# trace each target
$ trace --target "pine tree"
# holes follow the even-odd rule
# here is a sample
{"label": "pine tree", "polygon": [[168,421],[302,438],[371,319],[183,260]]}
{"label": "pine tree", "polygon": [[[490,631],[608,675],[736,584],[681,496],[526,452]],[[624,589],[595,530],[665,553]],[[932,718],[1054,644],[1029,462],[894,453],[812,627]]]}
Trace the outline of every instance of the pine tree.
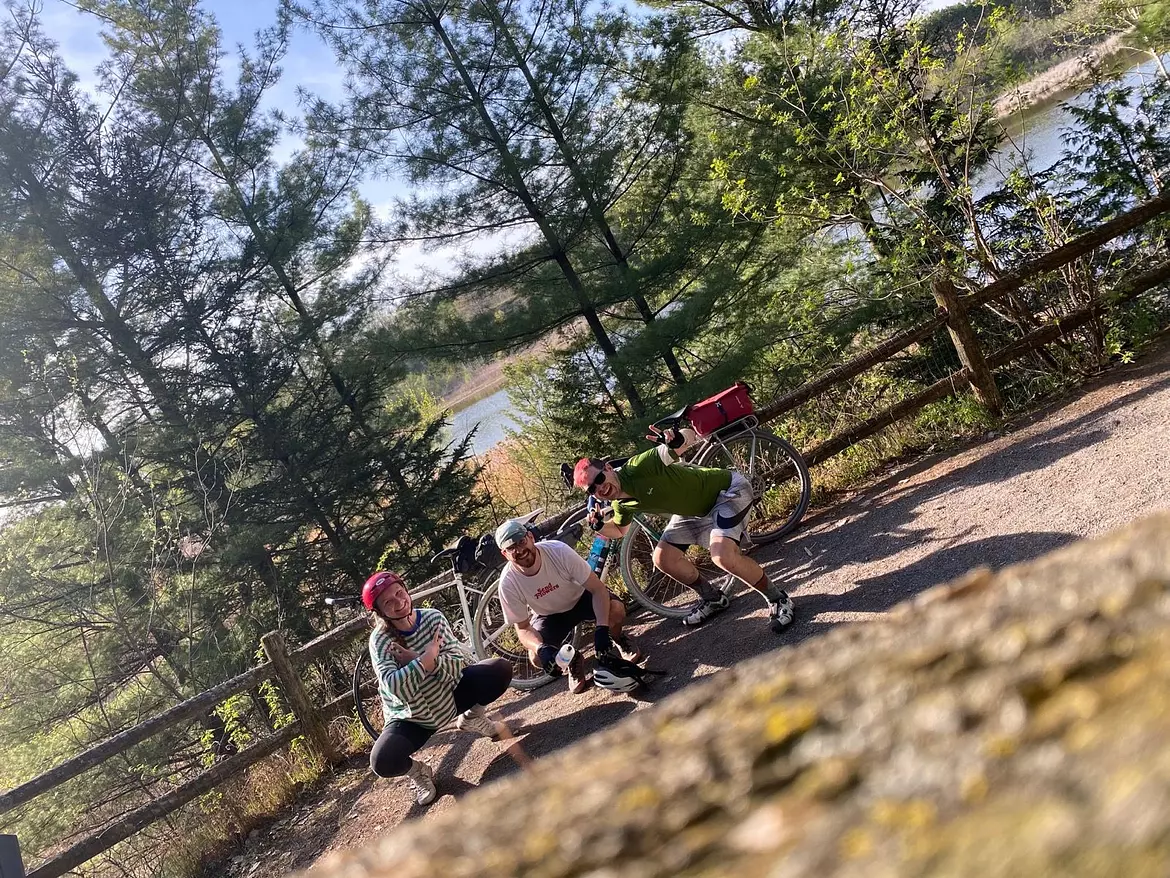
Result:
{"label": "pine tree", "polygon": [[[353,96],[347,107],[329,117],[335,126],[380,132],[375,150],[390,166],[404,169],[413,183],[426,189],[405,204],[404,234],[415,240],[451,242],[505,232],[530,231],[532,241],[460,274],[456,282],[425,298],[432,314],[440,302],[487,289],[496,299],[521,293],[526,299],[512,304],[488,336],[474,333],[491,322],[468,322],[448,308],[440,323],[453,344],[471,342],[506,349],[583,318],[633,415],[646,411],[641,392],[601,317],[607,308],[620,318],[627,310],[651,328],[658,314],[641,290],[641,281],[612,216],[615,203],[657,157],[669,137],[663,127],[633,125],[633,108],[619,106],[620,67],[627,59],[628,21],[572,0],[499,4],[479,2],[456,4],[387,0],[373,4],[288,4],[291,16],[311,23],[327,39],[352,77]],[[661,359],[674,382],[686,380],[667,335],[650,329],[650,355]],[[439,347],[444,341],[433,330],[425,342]]]}

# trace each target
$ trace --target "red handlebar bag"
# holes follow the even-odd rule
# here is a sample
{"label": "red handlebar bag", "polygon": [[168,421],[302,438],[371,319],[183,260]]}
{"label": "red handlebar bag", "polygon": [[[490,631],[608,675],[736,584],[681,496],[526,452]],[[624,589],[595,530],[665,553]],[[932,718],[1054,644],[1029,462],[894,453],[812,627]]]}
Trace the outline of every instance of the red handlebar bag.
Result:
{"label": "red handlebar bag", "polygon": [[687,415],[695,431],[701,436],[706,436],[734,421],[754,413],[753,403],[750,398],[748,385],[742,382],[738,382],[731,387],[709,398],[693,404],[687,409]]}

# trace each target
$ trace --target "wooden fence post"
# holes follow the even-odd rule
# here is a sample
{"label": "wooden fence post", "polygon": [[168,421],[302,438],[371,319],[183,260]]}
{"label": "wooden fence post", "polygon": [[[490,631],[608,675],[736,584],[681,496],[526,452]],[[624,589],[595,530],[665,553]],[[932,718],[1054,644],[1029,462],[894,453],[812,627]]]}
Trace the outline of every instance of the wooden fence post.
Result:
{"label": "wooden fence post", "polygon": [[0,835],[0,878],[25,878],[26,874],[23,864],[18,840],[15,835]]}
{"label": "wooden fence post", "polygon": [[932,291],[937,303],[946,310],[949,333],[960,360],[969,375],[972,388],[979,402],[989,411],[998,417],[1002,412],[1002,398],[962,303],[951,280],[941,275],[932,281]]}
{"label": "wooden fence post", "polygon": [[310,698],[289,657],[283,635],[278,631],[265,634],[260,640],[267,657],[272,664],[276,676],[293,712],[316,754],[328,764],[337,763],[340,758],[319,713]]}

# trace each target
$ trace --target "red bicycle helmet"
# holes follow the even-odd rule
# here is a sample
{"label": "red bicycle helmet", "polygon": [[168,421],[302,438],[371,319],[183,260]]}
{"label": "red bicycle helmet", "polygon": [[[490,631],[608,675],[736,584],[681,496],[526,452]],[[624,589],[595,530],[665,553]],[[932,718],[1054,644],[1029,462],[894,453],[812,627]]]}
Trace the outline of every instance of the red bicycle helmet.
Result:
{"label": "red bicycle helmet", "polygon": [[397,583],[405,586],[405,580],[400,574],[390,571],[380,571],[371,575],[366,581],[362,590],[362,602],[366,609],[372,611],[379,595],[393,584]]}

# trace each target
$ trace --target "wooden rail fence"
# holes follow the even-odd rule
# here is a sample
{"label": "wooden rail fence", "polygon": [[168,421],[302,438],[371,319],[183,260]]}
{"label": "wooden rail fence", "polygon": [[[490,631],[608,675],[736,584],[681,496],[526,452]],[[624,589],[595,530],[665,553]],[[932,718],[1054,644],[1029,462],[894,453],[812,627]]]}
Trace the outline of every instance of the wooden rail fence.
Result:
{"label": "wooden rail fence", "polygon": [[[349,692],[320,707],[311,703],[296,669],[332,651],[366,629],[366,619],[358,617],[289,652],[280,633],[265,635],[263,645],[268,661],[101,742],[48,771],[0,795],[0,814],[7,813],[166,729],[201,715],[230,697],[250,690],[265,680],[276,679],[297,720],[188,781],[162,797],[136,809],[36,867],[27,878],[58,878],[303,736],[318,757],[330,762],[339,758],[325,724],[353,707]],[[1040,327],[993,353],[985,355],[966,316],[978,308],[1015,291],[1033,277],[1062,266],[1170,210],[1169,191],[1038,258],[973,293],[960,297],[948,277],[935,278],[932,288],[939,306],[935,315],[877,345],[761,408],[757,414],[762,422],[772,420],[875,367],[947,326],[963,367],[914,395],[806,450],[810,465],[819,463],[934,402],[972,388],[983,405],[997,413],[1001,404],[993,370],[1056,340],[1100,316],[1107,306],[1099,301]],[[1170,259],[1132,278],[1111,298],[1110,307],[1124,303],[1157,286],[1170,282]],[[562,513],[541,523],[546,531],[566,516]]]}
{"label": "wooden rail fence", "polygon": [[[288,696],[289,674],[301,686],[294,670],[331,651],[368,628],[366,619],[358,617],[329,631],[292,652],[286,652],[282,636],[266,637],[265,649],[270,660],[91,747],[63,763],[0,796],[0,814],[4,814],[165,730],[201,715],[232,696],[248,691],[263,681],[276,678]],[[221,762],[159,798],[120,817],[117,821],[66,849],[28,874],[28,878],[57,878],[202,795],[304,735],[317,755],[326,759],[337,758],[323,724],[352,708],[352,699],[348,693],[317,709],[292,697],[288,699],[297,720]]]}

